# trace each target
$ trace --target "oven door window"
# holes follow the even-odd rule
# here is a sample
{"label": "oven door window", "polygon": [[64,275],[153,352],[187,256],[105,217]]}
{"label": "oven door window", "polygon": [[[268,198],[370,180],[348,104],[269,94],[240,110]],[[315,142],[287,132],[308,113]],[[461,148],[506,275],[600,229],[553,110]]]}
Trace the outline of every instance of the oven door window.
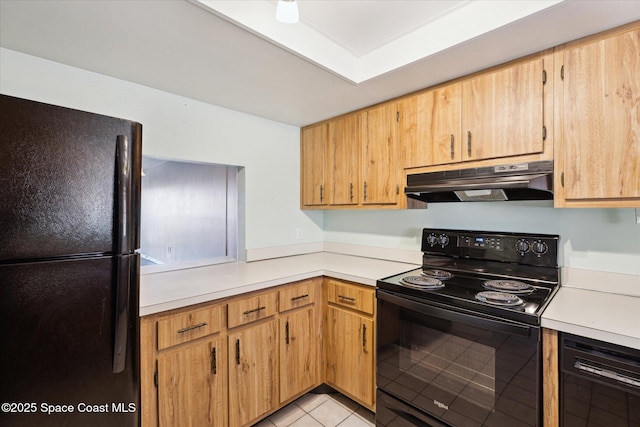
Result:
{"label": "oven door window", "polygon": [[504,426],[535,426],[540,424],[540,375],[539,328],[524,326],[502,328],[496,321],[447,311],[444,316],[441,308],[425,310],[404,307],[379,298],[378,324],[377,383],[379,388],[418,409],[438,419],[457,426],[499,425]]}

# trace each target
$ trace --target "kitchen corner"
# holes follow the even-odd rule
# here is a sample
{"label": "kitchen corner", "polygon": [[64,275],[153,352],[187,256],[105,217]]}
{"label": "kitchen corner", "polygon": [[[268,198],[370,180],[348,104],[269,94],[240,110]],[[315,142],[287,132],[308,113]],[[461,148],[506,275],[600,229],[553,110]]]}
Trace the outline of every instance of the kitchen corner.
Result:
{"label": "kitchen corner", "polygon": [[[374,287],[377,279],[413,269],[419,265],[420,253],[416,252],[415,257],[407,251],[407,262],[393,261],[343,253],[322,251],[321,252],[248,262],[236,262],[168,272],[142,275],[140,289],[140,315],[143,316],[200,303],[211,301],[309,278],[325,276],[346,280]],[[376,248],[383,256],[386,252],[384,248]],[[334,245],[334,251],[340,245]]]}

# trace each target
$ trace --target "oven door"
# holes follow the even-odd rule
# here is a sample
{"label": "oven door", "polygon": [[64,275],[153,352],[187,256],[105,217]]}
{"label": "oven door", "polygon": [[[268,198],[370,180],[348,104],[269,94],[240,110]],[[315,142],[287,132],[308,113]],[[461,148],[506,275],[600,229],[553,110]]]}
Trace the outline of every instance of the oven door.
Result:
{"label": "oven door", "polygon": [[[377,387],[389,397],[379,402],[377,410],[381,415],[390,413],[384,407],[384,401],[399,401],[412,411],[391,410],[396,414],[400,412],[410,414],[402,420],[414,420],[413,426],[452,425],[457,427],[470,426],[542,426],[541,377],[541,347],[539,327],[486,317],[413,299],[391,292],[378,289],[377,332]],[[386,425],[381,417],[378,426]]]}

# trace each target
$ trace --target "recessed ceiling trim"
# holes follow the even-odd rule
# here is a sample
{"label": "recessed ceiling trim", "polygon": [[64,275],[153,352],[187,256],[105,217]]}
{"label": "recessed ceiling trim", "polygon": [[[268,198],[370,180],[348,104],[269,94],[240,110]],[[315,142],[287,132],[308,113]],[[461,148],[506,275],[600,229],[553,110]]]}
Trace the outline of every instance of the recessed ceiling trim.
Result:
{"label": "recessed ceiling trim", "polygon": [[[425,24],[399,37],[395,37],[366,54],[359,57],[311,25],[312,17],[305,17],[301,9],[301,21],[295,24],[282,24],[275,20],[276,3],[268,0],[241,1],[225,0],[188,0],[211,12],[321,67],[354,84],[358,84],[433,55],[561,3],[566,0],[542,0],[514,1],[468,0],[430,19],[425,19]],[[372,2],[360,1],[363,7]]]}

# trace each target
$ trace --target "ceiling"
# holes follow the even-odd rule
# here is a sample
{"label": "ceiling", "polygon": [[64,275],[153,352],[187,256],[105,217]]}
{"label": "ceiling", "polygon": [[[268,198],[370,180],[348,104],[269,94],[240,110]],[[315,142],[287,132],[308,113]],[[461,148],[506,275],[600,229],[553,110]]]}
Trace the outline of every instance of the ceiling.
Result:
{"label": "ceiling", "polygon": [[120,0],[67,1],[63,0],[0,0],[0,46],[9,49],[295,126],[302,126],[389,99],[590,34],[640,19],[639,0],[466,1],[298,0],[301,20],[295,24],[284,24],[274,21],[276,2],[272,0],[219,1],[203,0]]}

